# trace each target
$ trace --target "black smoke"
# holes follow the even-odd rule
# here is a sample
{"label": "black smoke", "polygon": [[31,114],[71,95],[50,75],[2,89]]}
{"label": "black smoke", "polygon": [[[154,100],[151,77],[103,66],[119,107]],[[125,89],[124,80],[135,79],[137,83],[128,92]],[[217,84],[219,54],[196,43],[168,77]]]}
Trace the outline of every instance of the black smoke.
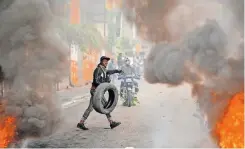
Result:
{"label": "black smoke", "polygon": [[56,128],[60,118],[60,105],[59,101],[56,97],[54,86],[55,82],[66,75],[67,66],[68,47],[66,43],[62,41],[57,30],[59,26],[58,19],[57,18],[62,16],[61,9],[63,6],[55,0],[0,0],[0,63],[2,72],[0,76],[5,76],[0,79],[9,85],[6,91],[5,97],[1,99],[2,103],[6,103],[4,112],[0,115],[9,115],[17,117],[17,137],[22,138],[31,136],[37,137],[51,134]]}

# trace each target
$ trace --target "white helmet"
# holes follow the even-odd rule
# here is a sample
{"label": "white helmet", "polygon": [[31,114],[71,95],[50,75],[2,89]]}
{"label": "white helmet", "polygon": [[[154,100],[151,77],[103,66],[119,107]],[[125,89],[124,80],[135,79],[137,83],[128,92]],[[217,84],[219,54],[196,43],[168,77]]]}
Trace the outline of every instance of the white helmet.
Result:
{"label": "white helmet", "polygon": [[126,58],[125,61],[126,64],[129,65],[130,65],[130,59],[128,58]]}

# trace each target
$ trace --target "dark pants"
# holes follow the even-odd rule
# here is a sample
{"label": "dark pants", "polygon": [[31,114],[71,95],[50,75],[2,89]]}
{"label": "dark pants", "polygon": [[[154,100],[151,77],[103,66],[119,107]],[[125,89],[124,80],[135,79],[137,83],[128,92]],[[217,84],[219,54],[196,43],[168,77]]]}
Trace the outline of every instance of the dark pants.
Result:
{"label": "dark pants", "polygon": [[[89,105],[85,112],[84,112],[83,116],[83,120],[85,121],[93,110],[93,103],[92,102],[93,96],[95,92],[94,88],[93,90],[92,88],[90,91],[91,96]],[[107,119],[109,120],[111,117],[110,113],[108,114],[106,114]]]}

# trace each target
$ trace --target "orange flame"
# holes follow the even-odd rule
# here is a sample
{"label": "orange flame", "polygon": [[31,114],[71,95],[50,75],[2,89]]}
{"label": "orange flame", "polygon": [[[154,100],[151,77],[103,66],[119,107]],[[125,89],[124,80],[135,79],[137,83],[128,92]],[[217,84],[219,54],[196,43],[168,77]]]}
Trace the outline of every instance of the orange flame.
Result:
{"label": "orange flame", "polygon": [[0,102],[0,148],[6,148],[10,146],[8,145],[14,141],[14,139],[16,131],[16,118],[11,116],[6,116],[4,113],[5,108],[4,107],[4,103],[3,99],[1,104]]}
{"label": "orange flame", "polygon": [[15,134],[16,130],[16,118],[9,116],[7,117],[1,117],[0,120],[0,148],[4,148],[8,147],[9,144],[14,141]]}
{"label": "orange flame", "polygon": [[214,132],[214,136],[217,138],[218,144],[221,148],[244,148],[244,91],[233,96],[225,110],[225,112],[222,118],[217,122],[213,132]]}

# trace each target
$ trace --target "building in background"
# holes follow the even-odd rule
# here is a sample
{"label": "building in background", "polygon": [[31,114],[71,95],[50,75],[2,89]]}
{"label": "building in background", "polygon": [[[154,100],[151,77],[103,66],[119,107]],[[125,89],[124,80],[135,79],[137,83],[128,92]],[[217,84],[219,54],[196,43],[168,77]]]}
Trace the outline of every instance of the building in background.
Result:
{"label": "building in background", "polygon": [[[90,24],[96,27],[100,32],[103,37],[106,38],[106,31],[107,27],[106,18],[106,7],[105,9],[106,0],[67,0],[66,10],[68,7],[67,14],[68,12],[69,22],[72,24],[85,24],[89,25]],[[93,70],[96,66],[98,63],[99,58],[101,54],[110,55],[110,53],[105,53],[107,52],[102,49],[98,49],[90,48],[93,46],[87,48],[86,52],[81,52],[81,51],[77,45],[78,43],[74,43],[71,45],[70,68],[70,84],[73,86],[79,86],[85,84],[86,84],[92,81],[92,76]],[[77,57],[74,55],[77,54]]]}
{"label": "building in background", "polygon": [[[75,50],[78,55],[74,61],[74,54],[71,54],[70,75],[70,84],[73,86],[78,86],[92,80],[92,72],[93,68],[97,65],[99,57],[102,55],[105,55],[116,58],[117,56],[116,41],[122,37],[126,38],[131,42],[138,40],[136,34],[136,30],[134,26],[126,21],[121,11],[120,10],[123,0],[62,0],[66,2],[65,8],[67,11],[67,15],[71,24],[84,24],[88,25],[90,24],[96,27],[101,34],[108,45],[103,49],[96,49],[88,48],[86,52],[82,52],[77,48],[73,48],[73,52]],[[141,43],[137,42],[134,47],[121,49],[125,52],[129,52],[133,53],[138,52],[138,53],[142,50]],[[73,47],[78,47],[75,42]]]}
{"label": "building in background", "polygon": [[[80,70],[81,66],[80,51],[78,43],[72,42],[72,43],[70,46],[70,73],[69,77],[70,85],[73,86],[78,86],[81,82],[82,74]],[[81,22],[81,10],[79,6],[80,6],[80,0],[70,0],[69,3],[68,8],[69,16],[69,23],[72,24],[80,24]]]}
{"label": "building in background", "polygon": [[[134,47],[126,49],[122,49],[126,52],[139,52],[143,49],[136,35],[136,30],[134,26],[126,21],[121,11],[120,10],[123,0],[61,0],[66,2],[64,8],[66,11],[67,16],[71,24],[83,24],[96,26],[96,27],[100,32],[107,44],[111,43],[111,46],[105,46],[105,49],[96,49],[88,48],[86,52],[82,52],[76,44],[76,42],[69,46],[77,48],[71,48],[70,61],[71,59],[70,68],[70,84],[73,86],[79,86],[92,80],[92,73],[93,69],[97,64],[100,56],[105,55],[116,58],[117,56],[116,54],[117,50],[115,44],[118,39],[122,37],[128,38],[130,41],[137,40],[137,42]],[[77,57],[73,54],[76,53]]]}

